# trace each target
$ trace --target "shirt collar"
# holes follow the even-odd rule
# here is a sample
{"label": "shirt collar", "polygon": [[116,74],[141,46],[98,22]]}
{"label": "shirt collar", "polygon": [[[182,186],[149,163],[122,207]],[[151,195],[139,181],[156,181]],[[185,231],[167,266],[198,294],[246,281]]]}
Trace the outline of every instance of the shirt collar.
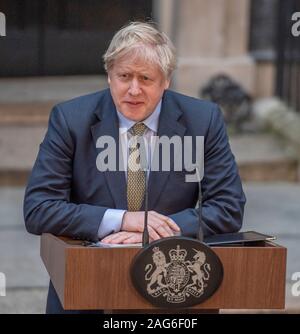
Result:
{"label": "shirt collar", "polygon": [[[158,129],[159,117],[161,110],[161,108],[162,100],[160,100],[155,109],[143,122],[150,130],[156,133],[157,133]],[[136,122],[133,121],[125,117],[122,113],[117,110],[117,114],[119,119],[119,125],[120,133],[123,134],[129,130]]]}

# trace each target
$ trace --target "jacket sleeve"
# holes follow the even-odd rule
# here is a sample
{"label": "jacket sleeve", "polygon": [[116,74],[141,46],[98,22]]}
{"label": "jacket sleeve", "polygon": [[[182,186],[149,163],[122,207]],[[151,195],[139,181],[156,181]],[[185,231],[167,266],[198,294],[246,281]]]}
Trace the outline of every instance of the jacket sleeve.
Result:
{"label": "jacket sleeve", "polygon": [[49,233],[81,239],[92,240],[94,241],[98,239],[98,229],[103,216],[107,208],[85,204],[71,203],[72,165],[74,150],[74,142],[62,111],[57,105],[51,112],[49,121],[48,130],[43,141],[40,146],[39,152],[35,163],[25,192],[24,205],[24,214],[25,224],[28,232],[39,235],[43,233]]}
{"label": "jacket sleeve", "polygon": [[[246,201],[234,156],[231,151],[222,114],[218,107],[214,104],[214,108],[206,137],[204,143],[204,176],[201,182],[202,194],[202,224],[204,236],[220,233],[224,233],[237,232],[242,226],[244,207]],[[191,237],[196,237],[199,226],[199,213],[198,209],[192,208],[187,209],[169,216],[180,226],[183,235]]]}

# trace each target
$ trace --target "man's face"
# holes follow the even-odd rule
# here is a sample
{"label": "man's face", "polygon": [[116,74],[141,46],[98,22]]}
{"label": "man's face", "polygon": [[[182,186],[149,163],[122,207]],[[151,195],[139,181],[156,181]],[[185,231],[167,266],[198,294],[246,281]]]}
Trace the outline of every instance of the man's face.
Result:
{"label": "man's face", "polygon": [[164,92],[169,86],[169,80],[166,79],[158,66],[140,61],[139,60],[131,61],[127,59],[119,59],[108,72],[108,81],[113,100],[119,112],[120,112],[127,118],[136,122],[142,121],[148,117],[154,110],[161,98]]}

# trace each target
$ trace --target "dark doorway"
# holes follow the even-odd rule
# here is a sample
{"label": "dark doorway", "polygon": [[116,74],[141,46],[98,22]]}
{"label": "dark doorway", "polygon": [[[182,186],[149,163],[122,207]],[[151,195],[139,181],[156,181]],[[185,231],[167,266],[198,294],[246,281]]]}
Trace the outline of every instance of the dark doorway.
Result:
{"label": "dark doorway", "polygon": [[0,11],[6,15],[6,37],[0,38],[0,76],[32,76],[55,75],[90,74],[104,73],[101,57],[114,33],[119,28],[131,20],[147,20],[152,18],[152,0],[84,0],[0,0]]}
{"label": "dark doorway", "polygon": [[294,36],[292,32],[292,27],[295,22],[291,19],[294,13],[300,12],[300,4],[299,0],[280,0],[278,10],[277,44],[277,60],[276,95],[277,95],[296,111],[300,112],[300,97],[299,93],[300,89],[300,36]]}

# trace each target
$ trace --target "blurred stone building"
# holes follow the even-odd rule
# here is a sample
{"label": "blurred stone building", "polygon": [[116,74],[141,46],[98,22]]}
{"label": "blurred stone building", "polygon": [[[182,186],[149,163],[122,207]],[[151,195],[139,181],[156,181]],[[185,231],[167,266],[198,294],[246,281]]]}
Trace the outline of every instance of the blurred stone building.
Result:
{"label": "blurred stone building", "polygon": [[[300,91],[300,83],[299,55],[300,39],[291,34],[291,28],[294,22],[291,20],[293,12],[300,11],[300,0],[294,0],[201,0],[169,0],[165,1],[158,1],[157,16],[163,30],[167,32],[175,42],[179,57],[179,64],[176,76],[175,85],[178,90],[188,94],[196,96],[201,86],[216,74],[227,74],[241,84],[249,94],[256,98],[271,96],[277,94],[283,97],[292,94],[294,97],[289,96],[295,107],[300,108],[299,97],[294,96]],[[291,92],[287,95],[284,90],[290,90],[291,80],[295,93]]]}
{"label": "blurred stone building", "polygon": [[[201,87],[212,77],[217,74],[226,74],[238,82],[252,97],[262,97],[271,96],[275,94],[284,95],[282,85],[288,71],[283,72],[286,43],[298,45],[297,53],[299,53],[299,39],[291,35],[292,13],[299,10],[299,0],[161,0],[110,1],[85,0],[87,1],[69,0],[62,1],[54,0],[26,0],[20,1],[0,0],[0,10],[7,16],[7,36],[1,39],[0,63],[5,65],[0,67],[0,77],[40,76],[55,75],[80,75],[104,73],[101,57],[115,31],[130,20],[155,20],[174,42],[179,56],[178,68],[173,81],[174,88],[187,94],[197,96]],[[299,75],[293,79],[296,86],[294,90],[299,91]],[[299,58],[297,54],[297,60],[299,68]],[[295,106],[299,106],[298,100]]]}

